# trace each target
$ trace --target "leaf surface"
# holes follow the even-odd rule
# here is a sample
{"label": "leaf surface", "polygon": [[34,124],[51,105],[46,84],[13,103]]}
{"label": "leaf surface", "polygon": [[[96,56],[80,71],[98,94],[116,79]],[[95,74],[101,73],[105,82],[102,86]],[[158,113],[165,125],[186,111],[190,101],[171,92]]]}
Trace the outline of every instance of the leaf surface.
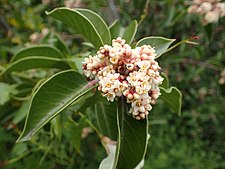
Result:
{"label": "leaf surface", "polygon": [[141,161],[144,157],[146,152],[148,140],[148,120],[147,118],[142,120],[137,120],[127,114],[128,110],[128,108],[126,104],[120,99],[117,105],[117,115],[118,135],[119,133],[118,138],[116,156],[114,165],[115,164],[117,163],[117,168],[121,168],[132,169],[136,167]]}
{"label": "leaf surface", "polygon": [[18,142],[27,141],[41,128],[53,118],[61,112],[71,104],[89,91],[94,87],[89,84],[82,75],[75,71],[71,70],[67,70],[58,73],[49,78],[48,80],[41,84],[37,90],[32,97],[28,115],[27,116],[24,128],[22,133],[17,141]]}
{"label": "leaf surface", "polygon": [[100,131],[103,135],[108,137],[112,140],[117,140],[118,132],[117,126],[117,122],[116,111],[117,113],[116,106],[116,102],[111,103],[106,101],[104,102],[98,102],[95,106],[95,110],[98,126]]}
{"label": "leaf surface", "polygon": [[11,60],[11,63],[24,58],[26,57],[35,56],[43,56],[55,58],[62,58],[64,57],[62,53],[56,48],[50,45],[35,45],[30,47],[24,48],[16,53]]}
{"label": "leaf surface", "polygon": [[181,115],[182,99],[182,93],[175,87],[171,87],[167,89],[160,87],[160,91],[161,93],[160,98],[166,102],[169,106],[170,107],[180,116]]}
{"label": "leaf surface", "polygon": [[133,20],[127,27],[123,27],[118,21],[116,21],[110,26],[110,30],[112,39],[117,39],[115,38],[120,37],[124,39],[125,39],[127,44],[131,44],[137,31],[137,27],[138,25],[136,20]]}
{"label": "leaf surface", "polygon": [[1,73],[6,74],[16,71],[23,71],[36,68],[55,68],[64,69],[68,69],[70,68],[66,62],[61,60],[62,59],[50,57],[38,56],[29,56],[31,57],[27,57],[23,58],[11,63],[5,70],[5,71]]}
{"label": "leaf surface", "polygon": [[139,46],[145,45],[149,45],[155,49],[157,55],[156,58],[160,56],[167,51],[168,47],[176,40],[174,39],[170,39],[162,37],[154,36],[149,36],[151,37],[147,37],[142,39],[137,42],[136,47]]}
{"label": "leaf surface", "polygon": [[80,12],[82,14],[89,19],[96,29],[100,36],[104,44],[111,44],[111,35],[108,27],[104,20],[97,14],[94,12],[90,10],[86,9],[82,9],[76,8],[76,10]]}
{"label": "leaf surface", "polygon": [[[93,25],[92,21],[88,19],[92,17],[96,19],[96,14],[92,14],[95,16],[90,16],[90,14],[91,12],[87,10],[81,11],[86,14],[84,15],[80,12],[78,11],[80,10],[66,8],[64,7],[60,7],[62,8],[57,8],[49,12],[47,12],[47,15],[49,15],[52,17],[61,21],[72,28],[77,32],[81,34],[86,38],[98,49],[99,47],[104,45],[104,38],[103,36],[102,38],[100,33],[99,35],[98,28],[95,27],[96,23],[94,24]],[[104,30],[103,34],[106,35]],[[87,15],[88,12],[88,17],[86,16],[84,16]],[[99,18],[98,21],[100,21]],[[100,25],[103,26],[103,24]]]}

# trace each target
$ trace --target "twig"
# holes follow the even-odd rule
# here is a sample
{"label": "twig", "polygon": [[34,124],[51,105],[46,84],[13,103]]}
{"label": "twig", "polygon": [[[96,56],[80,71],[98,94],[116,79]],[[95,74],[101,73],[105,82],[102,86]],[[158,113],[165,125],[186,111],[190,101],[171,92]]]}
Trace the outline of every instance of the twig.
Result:
{"label": "twig", "polygon": [[85,120],[94,131],[96,132],[100,139],[104,136],[100,133],[100,132],[89,119],[80,112],[77,114],[83,118],[85,118]]}
{"label": "twig", "polygon": [[185,63],[189,63],[193,65],[197,65],[207,68],[217,71],[221,71],[223,70],[211,64],[197,60],[192,59],[188,58],[187,58],[183,59],[184,64]]}
{"label": "twig", "polygon": [[166,53],[172,50],[182,44],[185,43],[196,45],[199,44],[191,41],[191,40],[200,38],[198,36],[194,36],[192,37],[191,37],[187,39],[181,41],[174,45],[168,49],[167,50],[167,51],[163,53]]}
{"label": "twig", "polygon": [[150,0],[146,0],[145,6],[143,10],[143,15],[142,13],[141,18],[139,22],[138,21],[138,25],[140,25],[146,17],[148,15],[149,11],[149,6]]}

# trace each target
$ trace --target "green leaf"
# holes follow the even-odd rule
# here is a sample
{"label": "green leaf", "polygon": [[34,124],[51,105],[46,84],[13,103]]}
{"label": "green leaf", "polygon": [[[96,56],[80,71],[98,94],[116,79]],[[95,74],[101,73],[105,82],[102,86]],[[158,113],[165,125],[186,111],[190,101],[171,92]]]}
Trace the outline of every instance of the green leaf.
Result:
{"label": "green leaf", "polygon": [[14,71],[23,71],[36,68],[55,68],[64,69],[68,69],[70,68],[67,63],[64,63],[66,62],[61,60],[63,59],[49,57],[37,56],[29,56],[31,57],[26,57],[22,59],[20,59],[14,62],[11,63],[4,72],[1,73],[6,74],[13,72]]}
{"label": "green leaf", "polygon": [[121,37],[126,40],[127,45],[128,44],[131,44],[137,31],[137,27],[138,25],[136,20],[134,20],[126,27],[122,27],[122,25],[117,21],[116,21],[111,25],[109,29],[110,29],[112,39],[116,39],[117,37]]}
{"label": "green leaf", "polygon": [[[57,8],[49,12],[47,12],[47,15],[49,15],[56,19],[60,20],[61,21],[66,24],[72,28],[77,32],[81,34],[86,38],[97,48],[104,45],[105,42],[108,43],[108,36],[106,39],[107,34],[107,30],[105,30],[100,34],[99,30],[98,30],[97,24],[100,24],[101,25],[101,29],[105,29],[103,27],[104,23],[102,23],[102,19],[96,14],[94,14],[87,10],[85,12],[85,10],[82,12],[86,14],[83,14],[77,10],[75,9],[71,9],[63,7],[59,8]],[[95,21],[98,23],[93,24],[93,22],[88,18],[95,18]],[[84,16],[88,13],[88,17],[86,16]],[[91,16],[91,13],[94,15],[95,16]],[[100,36],[102,35],[103,37]]]}
{"label": "green leaf", "polygon": [[65,41],[60,37],[60,35],[55,32],[49,32],[44,38],[43,36],[43,40],[42,38],[39,43],[42,44],[47,44],[55,47],[60,50],[61,53],[65,56],[69,55],[70,53],[70,52],[67,46]]}
{"label": "green leaf", "polygon": [[118,135],[116,111],[116,102],[111,103],[107,101],[103,102],[98,102],[95,106],[95,112],[97,120],[97,123],[100,131],[103,135],[108,137],[112,140],[116,140]]}
{"label": "green leaf", "polygon": [[41,128],[53,118],[75,101],[92,89],[95,86],[93,86],[86,82],[85,78],[77,72],[72,70],[68,70],[57,73],[48,79],[48,80],[41,84],[32,97],[28,115],[27,116],[24,128],[22,133],[16,142],[29,141],[33,135]]}
{"label": "green leaf", "polygon": [[154,47],[155,50],[157,55],[156,58],[160,56],[167,51],[168,47],[176,40],[174,39],[170,39],[162,37],[154,36],[150,36],[152,37],[147,37],[142,39],[137,42],[136,47],[139,46],[145,45],[149,45],[153,47]]}
{"label": "green leaf", "polygon": [[169,88],[169,81],[168,76],[164,73],[162,71],[161,75],[164,79],[161,85],[159,86],[166,89]]}
{"label": "green leaf", "polygon": [[57,58],[62,58],[64,57],[62,53],[56,48],[52,46],[48,45],[35,45],[30,47],[24,48],[16,53],[12,58],[11,61],[11,63],[24,58],[26,57],[35,56],[43,56]]}
{"label": "green leaf", "polygon": [[18,124],[20,122],[24,119],[25,119],[27,113],[29,108],[29,101],[25,101],[27,102],[23,102],[21,106],[18,110],[15,111],[15,115],[13,116],[13,120],[11,121],[15,124]]}
{"label": "green leaf", "polygon": [[137,31],[138,24],[136,20],[134,20],[126,27],[123,37],[123,39],[125,39],[127,44],[131,44],[134,38]]}
{"label": "green leaf", "polygon": [[[116,144],[112,144],[108,143],[107,145],[106,143],[106,146],[108,150],[109,153],[107,157],[102,160],[100,164],[99,169],[113,169],[113,167],[116,155],[115,156],[116,152]],[[134,169],[139,169],[143,168],[144,164],[144,160],[143,158],[140,162]],[[148,135],[148,140],[150,137],[150,135]]]}
{"label": "green leaf", "polygon": [[161,93],[160,98],[166,102],[176,113],[178,113],[179,117],[181,115],[182,99],[182,93],[175,87],[171,87],[167,89],[160,87],[160,91]]}
{"label": "green leaf", "polygon": [[77,70],[81,73],[83,73],[83,68],[82,63],[84,60],[84,58],[81,58],[75,57],[71,60],[73,60],[75,65],[76,65]]}
{"label": "green leaf", "polygon": [[17,87],[14,85],[9,85],[5,83],[1,82],[0,83],[0,105],[2,105],[6,103],[6,102],[10,100],[10,96],[11,94],[15,94],[17,92],[15,88]]}
{"label": "green leaf", "polygon": [[117,19],[116,21],[111,24],[113,25],[110,25],[109,29],[111,34],[111,38],[114,39],[116,39],[118,37],[123,37],[125,27],[124,29],[118,21]]}
{"label": "green leaf", "polygon": [[20,155],[29,149],[28,148],[28,147],[26,143],[20,143],[18,144],[14,144],[13,149],[12,147],[12,152],[11,153],[13,157],[19,156]]}
{"label": "green leaf", "polygon": [[80,153],[80,145],[81,137],[83,129],[86,125],[86,121],[84,117],[83,117],[77,122],[76,122],[71,119],[69,119],[65,122],[64,127],[66,131],[65,133],[64,131],[64,134],[71,143],[78,153],[79,151]]}
{"label": "green leaf", "polygon": [[[148,140],[148,120],[147,118],[142,120],[137,120],[127,114],[128,110],[127,106],[121,98],[118,102],[117,107],[117,116],[118,134],[117,149],[114,167],[116,163],[117,168],[121,168],[132,169],[136,167],[141,161],[144,157],[146,152]],[[118,158],[118,163],[117,161]]]}
{"label": "green leaf", "polygon": [[59,116],[61,115],[57,116],[50,121],[51,125],[52,132],[53,132],[56,137],[60,140],[61,140],[62,134],[62,127],[61,116]]}
{"label": "green leaf", "polygon": [[100,36],[104,44],[111,44],[111,35],[108,27],[104,20],[97,14],[94,12],[90,10],[86,9],[82,9],[76,8],[75,10],[79,11],[82,14],[89,19],[89,21],[93,24]]}
{"label": "green leaf", "polygon": [[96,103],[101,102],[106,99],[101,95],[102,94],[98,91],[93,92],[95,91],[93,91],[88,92],[91,94],[87,96],[89,97],[88,98],[86,97],[83,104],[79,107],[78,111],[81,112],[85,112],[86,109],[90,107],[94,107]]}

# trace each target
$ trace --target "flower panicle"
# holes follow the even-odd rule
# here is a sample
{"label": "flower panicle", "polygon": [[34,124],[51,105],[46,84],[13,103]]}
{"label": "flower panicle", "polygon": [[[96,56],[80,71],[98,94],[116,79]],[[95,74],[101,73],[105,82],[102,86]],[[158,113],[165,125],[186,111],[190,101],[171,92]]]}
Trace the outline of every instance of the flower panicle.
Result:
{"label": "flower panicle", "polygon": [[131,104],[131,109],[130,107],[129,113],[138,120],[146,118],[152,108],[152,105],[156,103],[156,101],[160,94],[159,85],[162,83],[163,79],[160,75],[159,69],[161,69],[158,63],[155,59],[156,53],[153,47],[149,45],[145,45],[132,49],[130,45],[126,44],[125,40],[120,37],[112,41],[112,46],[108,45],[105,45],[99,48],[98,53],[94,56],[90,56],[82,62],[84,75],[91,79],[98,79],[99,86],[98,89],[107,100],[113,102],[117,96],[118,97],[125,96],[127,103]]}

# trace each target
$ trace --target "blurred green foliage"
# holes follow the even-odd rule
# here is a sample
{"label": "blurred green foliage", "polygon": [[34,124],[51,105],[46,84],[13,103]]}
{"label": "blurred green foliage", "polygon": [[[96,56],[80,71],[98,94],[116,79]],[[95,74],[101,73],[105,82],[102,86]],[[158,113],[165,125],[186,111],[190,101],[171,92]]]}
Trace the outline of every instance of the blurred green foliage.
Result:
{"label": "blurred green foliage", "polygon": [[[188,2],[184,0],[162,0],[158,1],[132,0],[109,0],[105,1],[101,0],[94,1],[88,0],[81,0],[69,5],[88,8],[98,13],[110,23],[119,18],[122,25],[126,25],[134,19],[140,21],[138,33],[135,38],[137,40],[145,36],[156,35],[176,39],[180,41],[195,36],[200,37],[197,41],[198,45],[184,44],[160,58],[159,62],[165,73],[169,75],[170,83],[178,87],[183,92],[183,103],[182,116],[178,117],[160,101],[150,114],[150,141],[144,169],[178,169],[182,168],[195,169],[225,169],[225,124],[225,92],[224,84],[219,84],[220,74],[225,64],[225,52],[224,48],[225,36],[225,19],[220,19],[218,23],[203,26],[198,16],[187,14]],[[75,134],[81,135],[83,128],[88,126],[79,116],[75,116],[68,110],[45,127],[31,142],[15,144],[23,126],[28,104],[26,100],[34,86],[40,84],[39,80],[54,73],[50,71],[37,69],[22,73],[16,76],[0,78],[0,168],[6,169],[55,168],[71,168],[88,169],[97,168],[101,160],[106,154],[102,148],[96,134],[92,130],[80,143],[73,140]],[[12,0],[1,0],[0,5],[0,72],[2,72],[14,53],[23,47],[33,44],[57,44],[57,37],[62,38],[70,48],[71,56],[78,55],[88,55],[87,47],[82,45],[82,38],[67,31],[62,24],[45,15],[45,11],[64,5],[64,0],[46,0],[38,1],[24,0],[20,1]],[[74,134],[74,130],[81,132]],[[62,128],[60,132],[58,124]]]}

